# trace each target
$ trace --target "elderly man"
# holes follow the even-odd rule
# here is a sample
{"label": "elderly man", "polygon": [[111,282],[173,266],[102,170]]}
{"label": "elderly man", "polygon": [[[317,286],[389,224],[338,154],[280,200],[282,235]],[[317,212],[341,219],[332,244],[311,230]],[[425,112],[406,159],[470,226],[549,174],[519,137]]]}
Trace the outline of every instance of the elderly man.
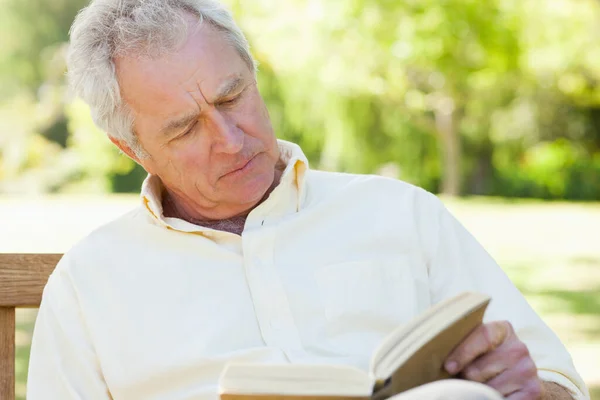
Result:
{"label": "elderly man", "polygon": [[385,335],[435,303],[465,290],[484,292],[493,298],[485,323],[470,334],[449,357],[444,367],[453,375],[465,379],[426,385],[403,394],[399,398],[524,399],[586,399],[587,391],[563,345],[535,313],[487,253],[449,213],[435,196],[406,183],[380,177],[311,171],[299,146],[276,140],[264,102],[257,89],[254,61],[245,38],[227,10],[215,0],[95,0],[79,14],[73,26],[68,64],[71,85],[90,106],[96,123],[107,132],[114,144],[148,171],[138,208],[90,234],[65,255],[48,281],[34,331],[27,396],[30,400],[103,399],[216,399],[218,377],[227,362],[346,364],[366,369],[373,349]]}

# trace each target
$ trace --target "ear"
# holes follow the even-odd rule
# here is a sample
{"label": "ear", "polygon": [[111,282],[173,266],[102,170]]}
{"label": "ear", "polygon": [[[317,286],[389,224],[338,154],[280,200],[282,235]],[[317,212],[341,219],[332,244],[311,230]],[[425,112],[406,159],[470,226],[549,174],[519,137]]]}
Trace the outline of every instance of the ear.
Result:
{"label": "ear", "polygon": [[116,139],[110,135],[108,135],[109,138],[113,144],[114,144],[122,151],[133,160],[137,163],[141,165],[139,158],[136,155],[134,151],[130,148],[128,144],[125,143],[125,141]]}

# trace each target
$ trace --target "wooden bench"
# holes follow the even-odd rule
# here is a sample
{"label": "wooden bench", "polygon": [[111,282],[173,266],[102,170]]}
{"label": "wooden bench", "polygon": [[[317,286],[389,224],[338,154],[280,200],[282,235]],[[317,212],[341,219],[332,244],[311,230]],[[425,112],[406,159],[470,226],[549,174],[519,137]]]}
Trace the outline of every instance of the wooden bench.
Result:
{"label": "wooden bench", "polygon": [[19,307],[30,308],[39,307],[43,289],[49,276],[62,256],[61,254],[0,254],[0,400],[15,400],[15,309]]}

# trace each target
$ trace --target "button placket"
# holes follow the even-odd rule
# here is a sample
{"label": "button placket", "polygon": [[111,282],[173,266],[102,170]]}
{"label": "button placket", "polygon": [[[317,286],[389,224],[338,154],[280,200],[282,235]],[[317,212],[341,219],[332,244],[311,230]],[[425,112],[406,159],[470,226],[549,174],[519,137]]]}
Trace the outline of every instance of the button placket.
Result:
{"label": "button placket", "polygon": [[281,348],[289,357],[292,353],[296,354],[301,347],[299,336],[293,320],[286,293],[273,260],[273,249],[275,233],[272,229],[263,228],[255,230],[244,237],[244,255],[246,271],[254,303],[257,319],[266,344]]}

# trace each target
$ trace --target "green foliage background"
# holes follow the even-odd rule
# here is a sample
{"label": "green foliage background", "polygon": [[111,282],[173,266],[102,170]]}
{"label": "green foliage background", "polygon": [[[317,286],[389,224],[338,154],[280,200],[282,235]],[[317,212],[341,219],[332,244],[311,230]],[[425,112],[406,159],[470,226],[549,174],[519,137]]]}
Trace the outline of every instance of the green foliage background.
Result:
{"label": "green foliage background", "polygon": [[[227,0],[248,37],[260,64],[259,85],[268,105],[278,137],[300,143],[315,168],[393,175],[435,192],[555,199],[600,200],[600,3],[594,0],[353,0],[337,1],[315,0]],[[146,173],[118,151],[92,123],[86,106],[66,93],[64,57],[69,27],[85,0],[0,0],[0,193],[93,192],[136,192]]]}

